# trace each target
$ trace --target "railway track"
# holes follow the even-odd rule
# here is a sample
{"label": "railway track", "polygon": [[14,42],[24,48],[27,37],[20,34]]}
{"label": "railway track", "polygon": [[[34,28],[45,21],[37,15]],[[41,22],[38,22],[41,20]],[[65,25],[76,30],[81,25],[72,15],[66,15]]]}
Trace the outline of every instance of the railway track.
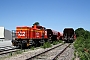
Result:
{"label": "railway track", "polygon": [[15,47],[11,46],[6,46],[4,47],[0,47],[0,55],[7,54],[13,52],[17,52],[15,51],[20,50]]}
{"label": "railway track", "polygon": [[60,56],[71,44],[69,44],[69,45],[65,47],[62,51],[57,54],[52,60],[58,60],[58,56],[59,58]]}
{"label": "railway track", "polygon": [[61,54],[71,45],[69,44],[62,44],[60,45],[59,45],[55,47],[45,51],[41,53],[31,57],[25,60],[56,60],[60,54]]}

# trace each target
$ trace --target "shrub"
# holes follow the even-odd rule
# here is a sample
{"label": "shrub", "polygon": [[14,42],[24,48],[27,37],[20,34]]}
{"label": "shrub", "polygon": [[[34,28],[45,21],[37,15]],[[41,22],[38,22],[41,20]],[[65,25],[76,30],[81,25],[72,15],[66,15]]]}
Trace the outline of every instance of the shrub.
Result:
{"label": "shrub", "polygon": [[79,28],[75,30],[77,37],[76,42],[75,40],[74,46],[77,52],[78,52],[78,57],[79,55],[80,60],[90,60],[90,31],[85,30],[82,28],[83,29]]}
{"label": "shrub", "polygon": [[40,47],[42,48],[47,48],[51,47],[51,44],[49,42],[45,42],[43,45],[43,46]]}
{"label": "shrub", "polygon": [[35,47],[33,46],[32,45],[31,50],[34,50]]}
{"label": "shrub", "polygon": [[53,41],[53,43],[51,44],[55,45],[59,43],[58,41]]}

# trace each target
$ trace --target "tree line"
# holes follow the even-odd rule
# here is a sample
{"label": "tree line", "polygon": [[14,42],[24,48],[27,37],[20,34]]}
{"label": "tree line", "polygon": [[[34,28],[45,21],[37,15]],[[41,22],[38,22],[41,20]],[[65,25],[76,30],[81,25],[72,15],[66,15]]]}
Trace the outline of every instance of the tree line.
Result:
{"label": "tree line", "polygon": [[83,28],[79,28],[75,30],[76,36],[77,38],[74,44],[75,50],[75,56],[76,54],[77,52],[80,59],[81,60],[90,60],[90,31],[86,30]]}

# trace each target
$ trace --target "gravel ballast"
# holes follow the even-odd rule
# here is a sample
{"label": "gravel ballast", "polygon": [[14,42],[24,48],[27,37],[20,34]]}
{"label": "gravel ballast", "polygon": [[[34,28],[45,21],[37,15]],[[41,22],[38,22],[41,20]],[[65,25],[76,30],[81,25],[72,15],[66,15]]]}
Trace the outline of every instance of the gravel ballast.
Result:
{"label": "gravel ballast", "polygon": [[[45,51],[49,49],[51,48],[48,48],[44,49],[42,48],[38,48],[40,49],[31,50],[27,52],[23,52],[22,54],[18,54],[15,56],[9,57],[11,58],[7,58],[4,60],[24,60],[33,56],[35,56],[35,55]],[[61,42],[60,44],[54,45],[51,47],[52,48],[56,46],[63,44]]]}
{"label": "gravel ballast", "polygon": [[[49,48],[44,49],[42,48],[38,48],[40,49],[31,50],[27,52],[23,52],[22,54],[17,54],[16,56],[12,56],[9,58],[4,59],[6,60],[24,60],[31,57],[43,52],[49,49],[51,48]],[[61,59],[66,60],[72,60],[74,56],[74,52],[73,45],[72,45],[60,56],[61,57],[57,59],[59,60],[63,60]],[[54,45],[51,47],[52,48],[58,45],[61,45],[63,43],[59,43],[61,44]]]}

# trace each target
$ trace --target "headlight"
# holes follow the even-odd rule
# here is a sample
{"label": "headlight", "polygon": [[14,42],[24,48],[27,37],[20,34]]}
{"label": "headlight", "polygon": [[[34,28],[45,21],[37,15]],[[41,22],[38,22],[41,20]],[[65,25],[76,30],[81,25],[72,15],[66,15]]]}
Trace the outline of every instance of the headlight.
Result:
{"label": "headlight", "polygon": [[12,39],[15,40],[15,38]]}

